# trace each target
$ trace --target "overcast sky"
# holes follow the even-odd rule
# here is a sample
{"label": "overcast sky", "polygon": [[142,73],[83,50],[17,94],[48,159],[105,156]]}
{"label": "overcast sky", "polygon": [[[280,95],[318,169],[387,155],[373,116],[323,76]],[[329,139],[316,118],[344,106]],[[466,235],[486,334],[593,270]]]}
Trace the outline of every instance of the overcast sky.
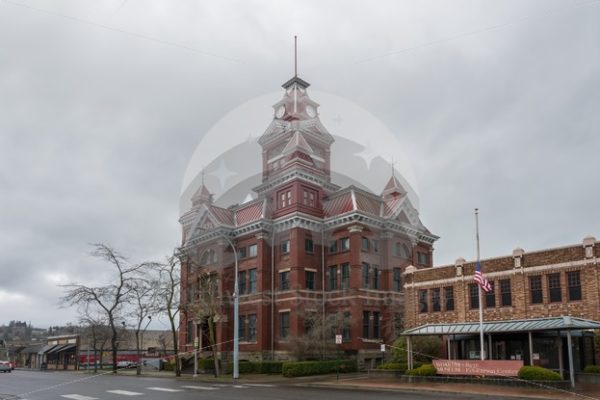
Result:
{"label": "overcast sky", "polygon": [[202,136],[225,114],[246,101],[276,91],[292,74],[293,35],[300,36],[300,76],[312,84],[312,88],[348,99],[374,114],[394,133],[408,155],[419,187],[421,220],[439,237],[434,254],[435,265],[451,263],[458,257],[475,258],[474,207],[480,208],[482,258],[510,254],[516,246],[529,250],[579,243],[590,233],[600,239],[600,157],[600,1],[517,0],[513,1],[257,1],[77,0],[66,1],[0,0],[0,325],[16,318],[41,326],[77,321],[74,310],[58,309],[59,285],[69,282],[102,282],[108,268],[89,257],[90,243],[101,242],[113,245],[134,262],[163,257],[179,243],[179,196],[185,168]]}

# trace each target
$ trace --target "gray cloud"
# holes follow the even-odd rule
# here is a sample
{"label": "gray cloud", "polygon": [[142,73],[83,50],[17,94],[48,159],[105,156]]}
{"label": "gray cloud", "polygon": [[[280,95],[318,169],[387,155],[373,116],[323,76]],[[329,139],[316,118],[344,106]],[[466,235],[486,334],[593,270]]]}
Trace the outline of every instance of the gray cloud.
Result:
{"label": "gray cloud", "polygon": [[528,250],[579,242],[587,233],[599,236],[598,139],[600,99],[600,46],[599,5],[588,2],[535,1],[381,2],[203,2],[127,1],[91,2],[17,0],[0,3],[0,179],[0,299],[11,303],[0,311],[0,323],[17,318],[44,325],[75,320],[75,312],[55,307],[61,292],[57,285],[71,279],[88,281],[106,278],[106,266],[89,257],[89,242],[106,242],[138,261],[168,254],[178,242],[178,199],[183,171],[199,139],[221,116],[244,101],[273,91],[292,74],[292,35],[300,36],[300,74],[316,88],[348,98],[378,116],[398,137],[411,157],[420,191],[422,221],[440,237],[435,252],[436,264],[449,263],[459,256],[475,256],[473,207],[481,208],[482,256],[505,255],[518,245]]}

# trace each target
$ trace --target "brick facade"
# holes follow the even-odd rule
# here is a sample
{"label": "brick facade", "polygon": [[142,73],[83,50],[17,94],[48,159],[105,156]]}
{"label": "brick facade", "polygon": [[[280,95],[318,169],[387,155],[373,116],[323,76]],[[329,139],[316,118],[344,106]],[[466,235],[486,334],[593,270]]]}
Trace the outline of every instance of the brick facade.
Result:
{"label": "brick facade", "polygon": [[[517,249],[509,256],[481,260],[482,269],[487,279],[493,284],[494,291],[493,299],[495,306],[487,306],[484,297],[484,321],[537,318],[567,315],[600,321],[600,273],[599,269],[600,245],[594,238],[586,238],[583,243],[576,245],[530,252]],[[406,296],[405,301],[405,321],[408,328],[427,324],[475,321],[479,319],[478,308],[472,306],[469,289],[473,282],[475,262],[469,262],[459,259],[452,265],[416,270],[409,269],[405,275]],[[431,296],[438,288],[442,294],[440,311],[433,311]],[[444,295],[445,288],[452,288],[454,300],[453,310],[447,310]],[[510,288],[510,295],[505,291],[505,303],[511,303],[503,305],[501,281],[504,281],[504,288]],[[422,300],[426,292],[427,304],[419,301],[419,292]],[[535,291],[538,282],[541,286],[541,290]],[[533,300],[539,295],[539,303]]]}
{"label": "brick facade", "polygon": [[309,328],[306,318],[338,316],[339,322],[324,336],[330,348],[336,333],[344,337],[339,349],[367,360],[380,357],[378,341],[391,342],[402,328],[403,289],[402,274],[409,264],[425,269],[433,265],[432,244],[437,238],[423,226],[405,191],[393,175],[380,196],[352,186],[340,189],[330,178],[330,148],[333,138],[321,124],[315,111],[318,106],[306,93],[307,83],[296,77],[284,84],[286,91],[283,99],[274,106],[274,120],[260,140],[263,162],[262,183],[254,189],[258,199],[241,205],[225,208],[215,205],[208,189],[203,184],[193,197],[191,210],[181,217],[183,236],[182,250],[187,257],[182,266],[181,297],[180,351],[206,346],[206,326],[192,311],[202,297],[201,280],[210,275],[219,287],[216,294],[218,305],[217,337],[218,349],[226,358],[232,349],[234,323],[233,319],[234,261],[232,245],[240,255],[238,270],[240,297],[240,359],[294,358],[293,339],[305,336]]}

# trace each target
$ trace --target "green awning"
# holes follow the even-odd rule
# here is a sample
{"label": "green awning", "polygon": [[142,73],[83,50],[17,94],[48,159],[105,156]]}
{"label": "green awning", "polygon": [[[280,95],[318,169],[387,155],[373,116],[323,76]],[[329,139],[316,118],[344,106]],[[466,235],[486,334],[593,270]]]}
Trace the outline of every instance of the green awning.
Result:
{"label": "green awning", "polygon": [[[566,316],[554,317],[522,320],[488,321],[483,323],[483,327],[484,333],[503,333],[518,332],[541,331],[574,330],[600,329],[600,322],[579,318]],[[406,330],[401,334],[405,336],[430,335],[479,334],[480,326],[478,322],[470,322],[468,323],[442,324],[429,324]]]}

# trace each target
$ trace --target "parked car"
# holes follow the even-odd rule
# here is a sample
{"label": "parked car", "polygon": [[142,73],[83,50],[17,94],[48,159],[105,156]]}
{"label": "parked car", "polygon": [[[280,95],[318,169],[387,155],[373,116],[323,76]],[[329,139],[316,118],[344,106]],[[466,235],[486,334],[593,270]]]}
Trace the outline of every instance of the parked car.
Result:
{"label": "parked car", "polygon": [[7,373],[5,372],[9,372],[9,374],[12,370],[11,364],[7,361],[0,361],[0,372]]}
{"label": "parked car", "polygon": [[120,368],[129,368],[136,367],[137,365],[135,362],[128,360],[117,361],[117,367]]}

